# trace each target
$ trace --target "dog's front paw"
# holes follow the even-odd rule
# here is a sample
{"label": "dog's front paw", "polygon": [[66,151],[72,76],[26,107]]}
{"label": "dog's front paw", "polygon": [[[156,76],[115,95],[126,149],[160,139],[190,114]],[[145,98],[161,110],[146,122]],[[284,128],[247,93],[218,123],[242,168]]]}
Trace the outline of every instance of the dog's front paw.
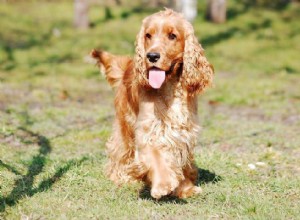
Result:
{"label": "dog's front paw", "polygon": [[202,191],[201,187],[195,186],[191,186],[193,187],[186,188],[180,191],[178,191],[176,192],[176,196],[180,198],[187,198],[201,193]]}
{"label": "dog's front paw", "polygon": [[178,197],[181,198],[185,198],[193,196],[201,193],[202,191],[201,187],[195,186],[191,180],[190,179],[186,179],[182,181],[176,190],[175,190],[173,195]]}
{"label": "dog's front paw", "polygon": [[160,199],[163,196],[169,195],[170,194],[178,187],[179,183],[179,181],[177,180],[173,180],[168,181],[162,181],[152,185],[151,194],[152,197],[156,199]]}

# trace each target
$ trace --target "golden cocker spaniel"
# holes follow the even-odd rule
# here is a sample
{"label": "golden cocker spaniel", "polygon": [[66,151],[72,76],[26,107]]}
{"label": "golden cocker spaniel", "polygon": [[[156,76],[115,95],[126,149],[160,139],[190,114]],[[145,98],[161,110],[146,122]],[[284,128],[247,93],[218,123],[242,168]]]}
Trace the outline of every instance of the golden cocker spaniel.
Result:
{"label": "golden cocker spaniel", "polygon": [[151,196],[157,199],[170,194],[183,198],[188,197],[201,192],[201,188],[195,185],[198,173],[193,157],[193,152],[199,128],[197,124],[197,95],[212,83],[213,75],[213,69],[204,55],[204,51],[198,42],[191,24],[184,19],[182,15],[171,10],[167,9],[147,17],[143,21],[141,29],[136,38],[136,53],[133,59],[122,56],[116,56],[104,51],[93,50],[91,54],[97,61],[100,66],[104,67],[106,77],[111,86],[116,88],[115,104],[116,116],[113,128],[113,133],[107,144],[107,150],[109,161],[106,168],[106,172],[110,179],[118,184],[138,180],[142,180],[151,187]]}

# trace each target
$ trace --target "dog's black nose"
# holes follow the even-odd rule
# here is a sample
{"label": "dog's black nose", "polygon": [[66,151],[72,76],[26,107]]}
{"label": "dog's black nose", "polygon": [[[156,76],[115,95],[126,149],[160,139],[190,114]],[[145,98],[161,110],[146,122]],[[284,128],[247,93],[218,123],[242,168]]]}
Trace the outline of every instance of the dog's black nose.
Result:
{"label": "dog's black nose", "polygon": [[151,53],[147,53],[147,57],[150,62],[154,63],[158,61],[160,57],[160,54],[159,53],[155,53],[154,51],[154,53],[150,52]]}

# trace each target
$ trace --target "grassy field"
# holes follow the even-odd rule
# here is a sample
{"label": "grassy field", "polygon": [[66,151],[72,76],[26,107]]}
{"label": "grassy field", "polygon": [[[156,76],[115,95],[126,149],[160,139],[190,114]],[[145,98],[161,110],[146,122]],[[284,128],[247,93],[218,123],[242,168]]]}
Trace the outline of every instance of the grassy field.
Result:
{"label": "grassy field", "polygon": [[240,4],[230,1],[228,22],[219,26],[203,20],[205,5],[199,5],[200,15],[194,23],[195,30],[210,62],[214,65],[216,72],[214,87],[199,98],[199,117],[203,128],[196,149],[196,159],[200,175],[198,183],[203,189],[203,193],[196,197],[183,200],[168,198],[157,201],[151,199],[148,190],[140,184],[116,187],[103,175],[103,166],[106,160],[105,143],[111,132],[111,126],[114,115],[113,104],[113,93],[95,66],[84,62],[84,58],[92,48],[102,48],[118,54],[133,54],[135,34],[139,31],[141,19],[150,13],[126,8],[112,8],[113,19],[105,20],[103,8],[96,6],[91,9],[90,14],[94,27],[86,32],[74,30],[72,26],[72,3],[56,3],[36,1],[32,3],[0,3],[0,202],[0,219],[299,219],[300,213],[300,66],[299,58],[300,43],[300,6],[295,3],[283,10],[276,11],[254,8],[245,8]]}

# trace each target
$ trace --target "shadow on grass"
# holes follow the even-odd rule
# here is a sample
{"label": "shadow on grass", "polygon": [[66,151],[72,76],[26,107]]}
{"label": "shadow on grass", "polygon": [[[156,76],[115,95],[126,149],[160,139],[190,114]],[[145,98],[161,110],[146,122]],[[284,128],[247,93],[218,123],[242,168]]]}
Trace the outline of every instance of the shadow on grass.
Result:
{"label": "shadow on grass", "polygon": [[120,15],[114,15],[112,9],[108,7],[105,7],[104,10],[104,17],[96,20],[92,22],[91,27],[95,27],[110,20],[117,19],[126,19],[136,14],[145,14],[145,16],[153,13],[159,11],[157,10],[161,9],[160,7],[156,8],[157,7],[144,7],[142,4],[141,6],[133,7],[128,9],[124,8]]}
{"label": "shadow on grass", "polygon": [[256,31],[260,29],[268,28],[272,25],[272,21],[270,19],[266,19],[262,22],[257,24],[258,23],[253,23],[251,22],[245,25],[246,26],[245,30],[243,27],[243,29],[236,27],[232,27],[224,31],[217,34],[211,35],[199,40],[204,46],[205,47],[212,46],[225,40],[227,40],[231,38],[236,34],[238,34],[245,35],[253,33],[253,31]]}
{"label": "shadow on grass", "polygon": [[209,183],[213,183],[213,184],[218,182],[222,180],[222,177],[208,170],[203,169],[199,168],[198,169],[198,177],[196,186],[197,185],[201,186],[201,185]]}
{"label": "shadow on grass", "polygon": [[287,8],[287,7],[291,2],[291,0],[272,1],[259,1],[247,0],[242,1],[244,2],[245,7],[250,8],[261,8],[275,10],[280,12],[281,11]]}
{"label": "shadow on grass", "polygon": [[0,166],[4,167],[5,168],[16,175],[21,175],[21,173],[19,172],[13,167],[7,164],[5,164],[1,159],[0,161]]}
{"label": "shadow on grass", "polygon": [[16,205],[18,201],[25,197],[30,197],[39,192],[44,191],[48,189],[64,175],[72,166],[80,164],[88,158],[84,157],[79,160],[70,160],[66,162],[66,164],[57,169],[55,173],[52,177],[46,179],[41,182],[38,187],[34,188],[33,186],[34,178],[42,172],[46,162],[46,157],[51,151],[51,146],[50,142],[46,137],[28,130],[23,127],[19,129],[27,133],[27,135],[31,137],[36,139],[36,142],[39,146],[39,150],[38,154],[33,157],[28,167],[26,175],[21,175],[16,169],[0,160],[0,165],[6,168],[10,171],[21,177],[14,182],[14,187],[8,196],[0,198],[0,212],[4,212],[7,207]]}
{"label": "shadow on grass", "polygon": [[[150,192],[151,190],[149,186],[145,185],[144,186],[139,192],[139,198],[141,199],[148,200],[156,202],[160,204],[163,203],[182,204],[187,204],[187,202],[185,199],[181,199],[177,197],[169,195],[167,196],[162,197],[161,199],[157,200],[152,197]],[[222,180],[221,176],[219,176],[214,173],[204,169],[198,168],[198,178],[196,184],[196,185],[200,186],[204,184],[211,183],[216,183]]]}
{"label": "shadow on grass", "polygon": [[238,17],[239,16],[244,14],[247,13],[250,8],[251,7],[247,7],[245,6],[241,8],[233,7],[228,8],[226,13],[227,19],[228,20],[232,20]]}
{"label": "shadow on grass", "polygon": [[[24,30],[8,29],[5,34],[0,33],[0,40],[1,38],[0,47],[0,52],[4,54],[4,58],[0,60],[0,68],[6,71],[10,71],[18,67],[19,63],[15,60],[15,52],[22,50],[27,51],[35,47],[41,48],[42,47],[51,45],[51,39],[53,36],[53,30],[59,28],[61,29],[70,26],[68,23],[62,22],[56,22],[56,24],[43,31],[35,32]],[[45,61],[41,62],[62,62],[69,58],[70,54],[65,57],[50,57]],[[33,64],[30,63],[30,66],[34,65],[37,61],[33,61],[32,60]],[[17,38],[13,36],[22,36]]]}
{"label": "shadow on grass", "polygon": [[[0,36],[1,42],[0,46],[3,45],[4,50],[7,54],[9,60],[13,60],[14,59],[13,54],[13,50],[17,49],[22,50],[27,50],[33,48],[31,47],[39,46],[43,46],[48,44],[50,39],[52,36],[52,28],[51,28],[45,32],[40,32],[34,33],[29,31],[23,30],[12,29],[5,33],[9,33],[10,35],[2,33],[0,33]],[[23,36],[22,38],[14,39],[16,38],[10,36],[16,36]]]}
{"label": "shadow on grass", "polygon": [[150,191],[151,191],[150,187],[146,185],[144,185],[144,186],[139,192],[139,198],[145,200],[147,200],[155,202],[159,204],[164,203],[181,204],[186,204],[187,202],[186,200],[178,198],[179,197],[171,196],[172,195],[165,196],[158,200],[151,197]]}

